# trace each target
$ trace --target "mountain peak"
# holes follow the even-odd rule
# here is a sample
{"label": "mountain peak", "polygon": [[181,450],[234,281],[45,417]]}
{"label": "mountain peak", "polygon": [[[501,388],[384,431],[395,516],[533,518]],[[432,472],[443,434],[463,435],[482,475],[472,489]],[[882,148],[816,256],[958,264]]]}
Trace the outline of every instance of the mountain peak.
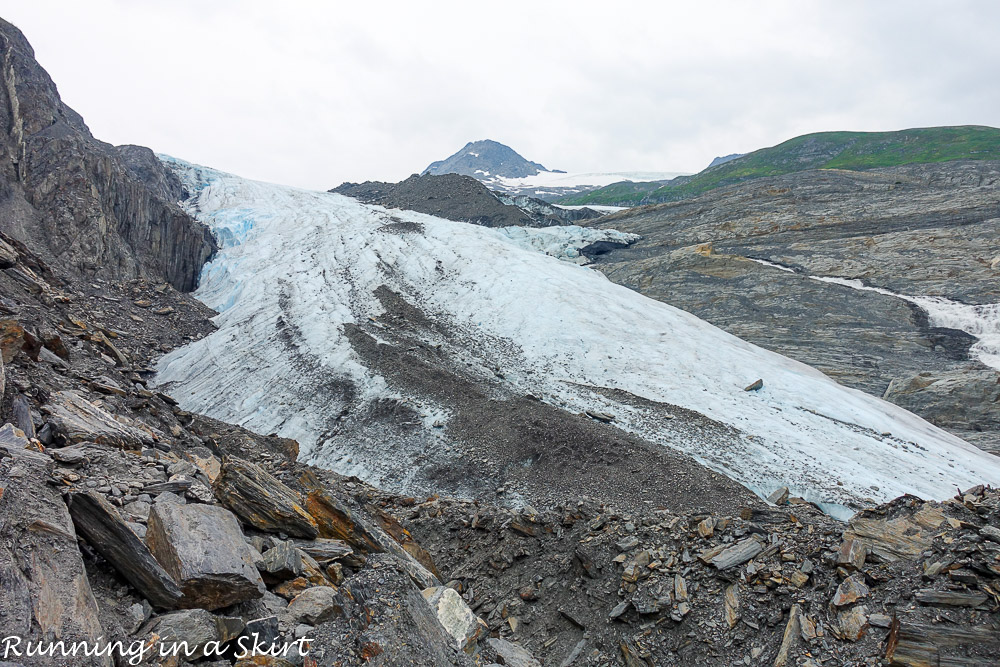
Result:
{"label": "mountain peak", "polygon": [[453,173],[471,176],[480,180],[487,177],[522,178],[536,175],[541,172],[549,171],[543,165],[529,161],[508,146],[492,140],[486,139],[467,143],[462,149],[444,160],[433,162],[421,174],[439,175]]}

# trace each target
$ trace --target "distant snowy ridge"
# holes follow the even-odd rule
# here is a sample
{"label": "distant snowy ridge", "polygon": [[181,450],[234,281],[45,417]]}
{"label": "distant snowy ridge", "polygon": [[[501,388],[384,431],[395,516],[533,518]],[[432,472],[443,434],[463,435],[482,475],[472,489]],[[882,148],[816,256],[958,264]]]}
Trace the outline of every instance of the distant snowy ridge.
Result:
{"label": "distant snowy ridge", "polygon": [[[219,312],[216,332],[161,359],[158,378],[185,408],[262,431],[299,439],[304,460],[403,489],[414,473],[414,461],[447,454],[449,415],[432,397],[391,390],[392,379],[373,371],[352,344],[352,326],[378,338],[385,288],[399,295],[435,327],[447,325],[447,334],[425,344],[447,351],[441,358],[494,376],[514,393],[527,394],[570,411],[598,410],[615,414],[615,426],[690,455],[763,494],[787,484],[795,494],[821,502],[855,506],[869,499],[883,501],[905,493],[941,499],[976,483],[1000,483],[1000,461],[894,405],[839,385],[812,368],[744,342],[687,313],[612,283],[598,273],[527,249],[508,232],[361,204],[342,196],[261,183],[176,161],[169,161],[192,195],[186,209],[213,229],[225,246],[205,268],[196,296]],[[353,429],[337,431],[338,414],[363,414],[388,399],[406,402],[418,417],[404,437],[363,457],[358,447],[381,445]],[[684,408],[715,420],[701,423],[685,416]],[[743,391],[758,377],[764,380],[760,391]]]}

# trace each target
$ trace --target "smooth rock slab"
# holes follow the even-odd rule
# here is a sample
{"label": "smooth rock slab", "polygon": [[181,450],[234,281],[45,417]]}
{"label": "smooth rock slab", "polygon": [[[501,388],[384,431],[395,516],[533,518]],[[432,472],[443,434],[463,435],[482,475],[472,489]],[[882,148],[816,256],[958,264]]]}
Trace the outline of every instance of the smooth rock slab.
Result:
{"label": "smooth rock slab", "polygon": [[494,649],[504,665],[508,667],[541,667],[541,663],[537,660],[526,650],[522,647],[512,642],[498,638],[490,638],[488,641],[490,647]]}
{"label": "smooth rock slab", "polygon": [[142,430],[125,424],[115,419],[113,415],[87,400],[77,391],[60,391],[52,394],[48,403],[41,408],[55,428],[55,432],[71,443],[90,441],[95,443],[112,445],[126,449],[140,449],[143,445],[150,446],[154,443],[153,436]]}
{"label": "smooth rock slab", "polygon": [[194,504],[157,504],[150,508],[146,541],[155,557],[181,586],[184,595],[178,606],[216,609],[243,601],[262,597],[265,590],[264,584],[253,562],[252,552],[244,539],[236,517],[229,511],[217,506]]}
{"label": "smooth rock slab", "polygon": [[432,587],[423,590],[422,594],[435,612],[439,622],[453,639],[458,649],[463,652],[470,654],[474,652],[480,638],[490,631],[485,622],[475,615],[455,590],[447,587]]}

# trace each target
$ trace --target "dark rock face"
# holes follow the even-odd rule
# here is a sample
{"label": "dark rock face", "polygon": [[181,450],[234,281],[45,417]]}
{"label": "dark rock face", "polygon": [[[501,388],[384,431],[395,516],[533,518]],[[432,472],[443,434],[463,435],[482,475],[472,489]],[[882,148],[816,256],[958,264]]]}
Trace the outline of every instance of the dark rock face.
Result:
{"label": "dark rock face", "polygon": [[453,173],[479,178],[485,175],[496,177],[521,178],[535,175],[547,169],[540,164],[529,161],[507,146],[491,140],[468,142],[463,148],[445,160],[433,162],[421,174],[439,175]]}
{"label": "dark rock face", "polygon": [[[909,296],[938,296],[969,304],[1000,303],[1000,269],[995,242],[1000,226],[1000,163],[971,161],[909,166],[860,172],[832,170],[808,171],[726,187],[683,201],[636,209],[603,218],[595,224],[644,236],[637,244],[600,255],[596,266],[612,280],[690,312],[746,340],[814,366],[844,384],[890,400],[988,450],[1000,449],[1000,416],[995,406],[1000,398],[1000,374],[968,355],[973,338],[962,331],[934,326],[923,310],[903,299],[814,280],[808,276],[847,278]],[[753,262],[749,258],[765,260],[792,268],[791,272]]]}
{"label": "dark rock face", "polygon": [[0,78],[0,207],[0,231],[30,247],[59,273],[129,279],[140,277],[166,280],[185,292],[194,288],[202,265],[217,248],[209,232],[165,196],[171,194],[170,185],[149,163],[148,156],[130,146],[120,151],[94,138],[80,116],[61,102],[54,83],[34,59],[33,50],[18,29],[0,19]]}

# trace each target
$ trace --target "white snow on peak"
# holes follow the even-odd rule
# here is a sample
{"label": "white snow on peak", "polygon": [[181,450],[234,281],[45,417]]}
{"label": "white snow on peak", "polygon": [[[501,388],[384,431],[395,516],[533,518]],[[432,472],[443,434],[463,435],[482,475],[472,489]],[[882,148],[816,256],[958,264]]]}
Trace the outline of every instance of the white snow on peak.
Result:
{"label": "white snow on peak", "polygon": [[[599,273],[525,248],[517,233],[365,205],[342,196],[256,182],[170,160],[193,196],[185,207],[224,240],[222,249],[205,268],[196,296],[217,311],[217,331],[161,359],[158,379],[184,407],[266,433],[274,432],[300,440],[302,459],[353,474],[372,472],[351,468],[350,452],[330,453],[338,441],[324,434],[320,416],[342,408],[344,401],[365,402],[391,396],[390,382],[367,367],[345,336],[345,325],[367,322],[384,311],[374,292],[383,284],[469,340],[468,350],[496,349],[495,341],[507,341],[502,380],[520,395],[529,394],[576,413],[591,408],[616,414],[616,426],[681,451],[763,493],[787,484],[794,494],[818,501],[854,505],[866,499],[884,501],[905,493],[941,499],[976,483],[1000,483],[1000,461],[896,406],[838,384],[812,368],[747,343],[687,313],[612,283]],[[677,421],[653,420],[623,392],[651,401],[693,410],[729,427],[732,437],[692,438],[670,429]],[[321,387],[303,380],[303,360],[328,374]],[[345,378],[357,387],[348,399],[332,395],[330,387]],[[292,358],[280,336],[294,329],[298,358]],[[764,384],[758,392],[743,389],[760,377]]]}

